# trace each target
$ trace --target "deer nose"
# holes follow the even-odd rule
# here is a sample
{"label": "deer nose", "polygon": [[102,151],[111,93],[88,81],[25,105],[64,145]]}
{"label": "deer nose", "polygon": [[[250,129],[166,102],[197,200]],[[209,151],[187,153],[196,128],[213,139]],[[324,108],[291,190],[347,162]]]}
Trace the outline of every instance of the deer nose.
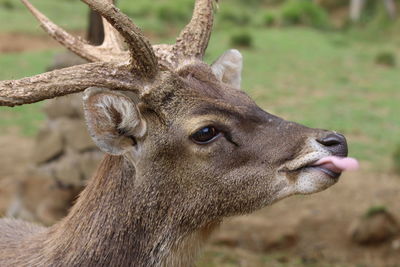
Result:
{"label": "deer nose", "polygon": [[336,133],[331,133],[326,136],[317,140],[317,143],[318,142],[324,146],[328,151],[332,153],[332,155],[337,156],[346,157],[348,154],[348,148],[346,139],[342,134]]}

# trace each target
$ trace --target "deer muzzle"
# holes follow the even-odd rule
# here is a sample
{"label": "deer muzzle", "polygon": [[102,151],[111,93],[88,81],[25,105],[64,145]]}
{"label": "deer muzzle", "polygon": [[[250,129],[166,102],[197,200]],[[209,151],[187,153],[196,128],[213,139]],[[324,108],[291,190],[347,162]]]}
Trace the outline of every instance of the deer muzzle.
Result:
{"label": "deer muzzle", "polygon": [[343,171],[357,170],[359,166],[358,160],[348,157],[348,148],[346,138],[341,134],[334,132],[330,132],[322,131],[325,133],[321,136],[320,130],[318,130],[320,137],[316,138],[309,138],[307,142],[305,150],[302,151],[298,157],[285,164],[285,165],[281,170],[288,173],[319,173],[324,176],[327,176],[331,178],[338,178]]}

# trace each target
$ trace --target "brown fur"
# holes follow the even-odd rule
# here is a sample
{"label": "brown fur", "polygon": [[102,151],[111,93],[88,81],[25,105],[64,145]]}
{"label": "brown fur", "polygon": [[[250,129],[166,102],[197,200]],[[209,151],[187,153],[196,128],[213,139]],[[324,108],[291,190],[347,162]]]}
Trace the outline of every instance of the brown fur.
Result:
{"label": "brown fur", "polygon": [[[199,248],[211,231],[218,223],[206,224],[194,232],[190,226],[180,228],[180,223],[184,218],[174,212],[173,208],[184,208],[177,199],[173,198],[175,192],[163,192],[171,196],[169,200],[155,194],[152,203],[147,203],[142,194],[148,195],[156,192],[146,192],[150,189],[142,185],[135,189],[135,169],[121,157],[106,156],[101,165],[98,173],[83,192],[78,202],[67,217],[59,223],[47,229],[17,220],[7,219],[1,220],[0,229],[0,266],[161,266],[190,266]],[[154,223],[149,223],[143,220],[150,217],[155,218]],[[200,221],[194,224],[201,225]],[[136,195],[139,190],[143,192]],[[158,210],[151,207],[157,206]]]}

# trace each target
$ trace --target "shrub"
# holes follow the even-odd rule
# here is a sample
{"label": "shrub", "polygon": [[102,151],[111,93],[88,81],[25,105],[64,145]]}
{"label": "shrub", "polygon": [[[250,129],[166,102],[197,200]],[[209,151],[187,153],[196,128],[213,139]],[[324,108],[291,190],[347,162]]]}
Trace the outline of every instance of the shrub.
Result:
{"label": "shrub", "polygon": [[366,218],[370,218],[378,214],[385,213],[387,213],[387,211],[386,207],[382,206],[373,206],[369,208],[366,212],[364,216]]}
{"label": "shrub", "polygon": [[332,10],[340,8],[347,8],[349,4],[349,0],[317,0],[316,3],[325,8],[329,10]]}
{"label": "shrub", "polygon": [[134,5],[131,3],[127,1],[121,1],[118,5],[124,13],[133,18],[150,16],[149,15],[153,12],[153,7],[150,3],[144,2],[140,2]]}
{"label": "shrub", "polygon": [[284,25],[303,25],[310,26],[318,28],[327,28],[329,24],[328,16],[324,9],[319,6],[310,0],[290,0],[283,5],[281,11],[282,21]]}
{"label": "shrub", "polygon": [[394,169],[396,173],[400,175],[400,144],[399,144],[393,155]]}
{"label": "shrub", "polygon": [[192,5],[193,4],[188,1],[184,1],[180,0],[182,1],[168,1],[161,3],[158,5],[156,13],[158,18],[162,21],[169,23],[177,23],[175,24],[183,23],[187,23],[190,19],[192,9]]}
{"label": "shrub", "polygon": [[[373,18],[375,16],[381,11],[382,7],[383,6],[379,5],[378,1],[372,0],[366,0],[364,6],[362,15],[362,19],[365,20],[369,20]],[[383,2],[384,1],[379,1],[379,2]]]}
{"label": "shrub", "polygon": [[253,39],[252,35],[248,32],[247,31],[243,31],[233,34],[231,37],[231,42],[232,46],[241,47],[251,47],[253,44]]}
{"label": "shrub", "polygon": [[224,9],[221,9],[221,14],[220,12],[219,16],[222,21],[230,23],[239,26],[245,26],[250,24],[251,22],[251,15],[242,9],[237,9],[237,7],[231,8],[225,5]]}
{"label": "shrub", "polygon": [[[244,5],[253,7],[260,8],[260,6],[264,6],[279,5],[285,2],[287,0],[232,0],[228,2],[233,2],[233,1],[240,5]],[[222,2],[221,0],[220,2]]]}
{"label": "shrub", "polygon": [[375,58],[375,63],[386,66],[390,67],[394,67],[396,64],[396,59],[394,54],[390,52],[382,52],[378,54],[377,54]]}
{"label": "shrub", "polygon": [[277,23],[277,19],[275,14],[268,12],[264,14],[263,19],[263,24],[266,26],[272,26],[276,24]]}
{"label": "shrub", "polygon": [[377,31],[382,32],[382,29],[392,25],[394,20],[392,20],[388,14],[383,1],[370,0],[366,0],[364,7],[358,22],[356,22],[360,25],[367,26],[369,30],[373,30]]}
{"label": "shrub", "polygon": [[12,0],[1,0],[0,3],[0,7],[4,7],[3,8],[11,10],[15,8],[15,3],[12,2]]}

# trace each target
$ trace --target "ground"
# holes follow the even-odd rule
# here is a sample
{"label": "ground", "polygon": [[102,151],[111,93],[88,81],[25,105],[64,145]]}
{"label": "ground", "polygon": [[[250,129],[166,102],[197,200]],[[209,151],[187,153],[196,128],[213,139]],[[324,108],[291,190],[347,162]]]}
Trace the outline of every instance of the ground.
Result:
{"label": "ground", "polygon": [[0,35],[0,40],[13,40],[13,42],[0,42],[0,53],[14,53],[27,51],[32,50],[32,51],[39,50],[47,49],[50,47],[59,47],[58,43],[49,38],[46,38],[46,36],[31,35],[18,33],[4,33]]}
{"label": "ground", "polygon": [[[344,174],[337,185],[323,192],[308,196],[295,196],[284,200],[251,215],[228,219],[206,248],[203,256],[199,262],[199,266],[383,266],[400,266],[400,251],[396,243],[399,237],[379,245],[369,246],[360,246],[351,242],[349,233],[354,223],[372,206],[384,206],[400,220],[400,177],[393,172],[392,152],[400,141],[398,134],[400,130],[399,116],[400,112],[399,69],[376,65],[373,58],[379,51],[391,51],[395,56],[400,54],[398,39],[382,42],[360,42],[340,33],[324,33],[302,28],[290,29],[255,29],[251,31],[254,41],[252,49],[241,49],[245,57],[244,88],[262,107],[275,114],[310,126],[338,130],[348,137],[351,155],[361,159],[361,171]],[[0,108],[0,211],[9,203],[9,193],[15,185],[15,175],[29,164],[33,137],[44,118],[40,110],[40,103],[16,109]],[[59,48],[45,36],[28,33],[0,33],[0,79],[16,78],[37,73],[43,71]],[[214,32],[206,60],[210,63],[219,53],[233,46],[229,43],[230,32]]]}

